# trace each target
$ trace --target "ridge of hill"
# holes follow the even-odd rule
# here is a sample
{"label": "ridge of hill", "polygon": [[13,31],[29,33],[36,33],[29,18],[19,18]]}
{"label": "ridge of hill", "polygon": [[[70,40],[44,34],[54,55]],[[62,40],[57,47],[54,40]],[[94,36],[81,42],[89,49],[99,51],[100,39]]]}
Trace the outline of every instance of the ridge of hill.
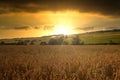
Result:
{"label": "ridge of hill", "polygon": [[3,41],[5,42],[3,43],[10,44],[15,44],[17,42],[24,41],[28,43],[28,44],[35,43],[33,44],[38,45],[42,42],[44,42],[48,43],[51,38],[55,38],[64,37],[64,42],[65,40],[68,44],[72,44],[72,39],[77,35],[78,35],[81,41],[85,43],[83,44],[107,44],[111,43],[114,44],[112,43],[116,44],[120,44],[120,29],[115,29],[111,30],[107,30],[101,31],[90,32],[78,34],[65,35],[63,34],[57,35],[53,35],[38,37],[24,38],[20,38],[6,39],[1,39],[0,42]]}

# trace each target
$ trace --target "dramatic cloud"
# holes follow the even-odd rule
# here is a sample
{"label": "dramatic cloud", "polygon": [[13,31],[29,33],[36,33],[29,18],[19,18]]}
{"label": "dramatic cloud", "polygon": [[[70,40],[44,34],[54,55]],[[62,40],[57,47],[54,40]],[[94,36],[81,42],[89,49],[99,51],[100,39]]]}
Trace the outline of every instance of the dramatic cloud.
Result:
{"label": "dramatic cloud", "polygon": [[34,28],[30,26],[25,26],[13,27],[1,27],[0,25],[0,30],[28,30]]}
{"label": "dramatic cloud", "polygon": [[13,27],[4,27],[0,26],[0,30],[27,30],[34,29],[39,30],[37,29],[44,30],[53,30],[54,29],[54,25],[46,24],[48,25],[35,26],[25,26]]}
{"label": "dramatic cloud", "polygon": [[35,25],[34,29],[40,29],[40,27],[36,26]]}
{"label": "dramatic cloud", "polygon": [[120,0],[0,0],[0,14],[8,13],[13,12],[31,12],[35,13],[33,12],[46,11],[54,11],[69,10],[77,10],[81,12],[88,12],[99,13],[105,15],[116,16],[120,16]]}
{"label": "dramatic cloud", "polygon": [[19,30],[27,30],[33,28],[29,26],[22,26],[20,27],[15,27],[12,29]]}
{"label": "dramatic cloud", "polygon": [[43,30],[53,30],[54,29],[54,25],[44,25],[43,28]]}
{"label": "dramatic cloud", "polygon": [[26,26],[14,27],[3,27],[5,26],[1,27],[0,25],[0,30],[28,30],[34,28],[30,26]]}

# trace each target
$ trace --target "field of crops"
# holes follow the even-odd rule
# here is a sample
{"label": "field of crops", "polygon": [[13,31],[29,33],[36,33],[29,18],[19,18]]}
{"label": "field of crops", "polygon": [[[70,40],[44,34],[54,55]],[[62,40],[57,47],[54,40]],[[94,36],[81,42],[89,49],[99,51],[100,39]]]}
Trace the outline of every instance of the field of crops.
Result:
{"label": "field of crops", "polygon": [[44,46],[34,46],[36,45],[30,46],[10,46],[4,45],[6,46],[0,46],[0,80],[120,80],[120,45],[105,45],[107,46],[101,45],[90,45],[72,46],[73,45],[65,46],[61,45],[57,46],[52,46],[48,45]]}

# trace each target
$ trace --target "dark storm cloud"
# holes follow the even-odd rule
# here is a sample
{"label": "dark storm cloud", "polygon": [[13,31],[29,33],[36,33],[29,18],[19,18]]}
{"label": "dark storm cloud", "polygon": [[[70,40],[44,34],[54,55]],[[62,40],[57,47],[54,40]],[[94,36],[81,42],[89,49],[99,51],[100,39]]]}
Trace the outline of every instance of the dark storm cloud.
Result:
{"label": "dark storm cloud", "polygon": [[49,25],[51,24],[48,25],[47,23],[46,25],[36,26],[23,26],[11,27],[0,26],[0,30],[26,30],[35,29],[38,30],[36,29],[45,30],[53,30],[54,29],[54,25]]}
{"label": "dark storm cloud", "polygon": [[29,26],[21,26],[19,27],[15,27],[11,29],[20,30],[27,30],[33,28]]}
{"label": "dark storm cloud", "polygon": [[34,29],[40,29],[40,27],[36,26],[35,25]]}
{"label": "dark storm cloud", "polygon": [[120,16],[120,0],[0,0],[0,14],[8,13],[13,12],[31,12],[35,13],[33,12],[44,11],[48,10],[50,11],[54,11],[69,10],[69,9],[72,10],[77,10],[81,12],[91,12],[98,13],[106,15],[116,16]]}
{"label": "dark storm cloud", "polygon": [[13,27],[1,27],[0,25],[0,30],[28,30],[33,28],[30,26],[25,26]]}

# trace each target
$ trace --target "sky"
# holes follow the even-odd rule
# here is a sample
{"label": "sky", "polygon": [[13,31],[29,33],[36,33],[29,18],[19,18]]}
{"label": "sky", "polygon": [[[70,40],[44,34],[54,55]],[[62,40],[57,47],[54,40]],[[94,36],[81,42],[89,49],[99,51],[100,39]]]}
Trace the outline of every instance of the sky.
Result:
{"label": "sky", "polygon": [[32,37],[37,37],[50,35],[59,34],[72,34],[88,32],[102,30],[116,29],[120,29],[120,0],[0,0],[0,39],[7,38],[13,38]]}

